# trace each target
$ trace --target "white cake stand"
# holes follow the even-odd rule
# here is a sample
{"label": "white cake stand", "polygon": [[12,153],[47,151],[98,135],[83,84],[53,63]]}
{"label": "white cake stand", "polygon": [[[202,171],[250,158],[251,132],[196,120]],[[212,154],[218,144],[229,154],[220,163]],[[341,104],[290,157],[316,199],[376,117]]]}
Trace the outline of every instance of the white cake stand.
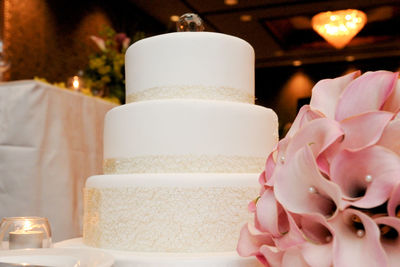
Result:
{"label": "white cake stand", "polygon": [[[261,267],[262,265],[254,258],[245,258],[241,257],[234,251],[230,252],[194,254],[190,253],[183,254],[173,253],[143,253],[119,250],[99,249],[99,250],[110,254],[114,257],[115,261],[113,266],[118,267],[188,267],[186,266],[195,267]],[[76,238],[53,244],[55,248],[92,248],[83,244],[82,238]]]}

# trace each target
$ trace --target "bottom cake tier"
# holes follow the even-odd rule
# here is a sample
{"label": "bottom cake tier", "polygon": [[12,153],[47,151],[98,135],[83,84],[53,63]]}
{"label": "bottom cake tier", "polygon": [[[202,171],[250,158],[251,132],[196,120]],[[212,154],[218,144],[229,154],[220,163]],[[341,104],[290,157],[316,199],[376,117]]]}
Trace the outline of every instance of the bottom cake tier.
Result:
{"label": "bottom cake tier", "polygon": [[142,252],[156,252],[195,253],[235,251],[240,230],[244,223],[252,220],[252,214],[247,211],[247,204],[259,194],[258,174],[186,174],[181,174],[144,174],[106,175],[92,176],[87,180],[84,192],[84,215],[83,240],[85,245],[101,248]]}

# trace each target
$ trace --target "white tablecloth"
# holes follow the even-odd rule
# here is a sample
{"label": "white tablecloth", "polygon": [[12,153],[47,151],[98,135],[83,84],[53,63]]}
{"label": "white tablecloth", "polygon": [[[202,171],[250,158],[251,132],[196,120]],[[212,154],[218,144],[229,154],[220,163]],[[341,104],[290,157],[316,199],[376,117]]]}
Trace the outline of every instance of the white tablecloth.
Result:
{"label": "white tablecloth", "polygon": [[103,124],[105,113],[115,105],[105,101],[70,91],[60,89],[44,83],[33,81],[19,81],[0,84],[0,218],[16,216],[39,216],[48,218],[52,228],[54,241],[76,237],[82,235],[82,189],[88,176],[102,173],[102,148]]}
{"label": "white tablecloth", "polygon": [[245,258],[238,255],[237,251],[215,252],[191,253],[147,252],[140,252],[106,249],[94,248],[84,245],[82,238],[76,238],[63,241],[53,244],[56,249],[81,249],[82,252],[87,251],[96,251],[107,255],[111,255],[114,259],[113,267],[144,267],[142,266],[157,267],[161,266],[164,267],[223,267],[261,267],[263,266],[254,256]]}

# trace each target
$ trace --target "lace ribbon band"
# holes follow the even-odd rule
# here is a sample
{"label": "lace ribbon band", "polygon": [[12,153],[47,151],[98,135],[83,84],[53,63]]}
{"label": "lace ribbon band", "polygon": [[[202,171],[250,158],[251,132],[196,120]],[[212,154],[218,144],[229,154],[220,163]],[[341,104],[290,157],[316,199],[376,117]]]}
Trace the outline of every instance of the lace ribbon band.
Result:
{"label": "lace ribbon band", "polygon": [[174,99],[178,98],[187,99],[198,99],[217,100],[239,102],[254,104],[254,95],[249,94],[241,90],[233,88],[228,87],[206,86],[175,86],[155,87],[151,88],[135,93],[127,94],[126,99],[126,103],[148,100],[163,99]]}
{"label": "lace ribbon band", "polygon": [[192,155],[156,155],[152,156],[145,156],[129,158],[115,158],[105,159],[103,163],[103,170],[104,174],[119,174],[142,173],[261,173],[265,164],[265,158],[261,157],[224,156],[220,155],[213,156],[207,155],[202,155],[198,156]]}

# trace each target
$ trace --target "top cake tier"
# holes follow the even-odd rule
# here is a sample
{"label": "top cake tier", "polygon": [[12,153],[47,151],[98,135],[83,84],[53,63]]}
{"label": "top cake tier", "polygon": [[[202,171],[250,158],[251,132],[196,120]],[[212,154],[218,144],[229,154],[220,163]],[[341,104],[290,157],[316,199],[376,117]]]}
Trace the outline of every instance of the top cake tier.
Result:
{"label": "top cake tier", "polygon": [[126,103],[147,100],[180,98],[207,99],[254,103],[254,51],[250,44],[239,38],[219,33],[205,32],[176,32],[143,39],[129,47],[126,53]]}

